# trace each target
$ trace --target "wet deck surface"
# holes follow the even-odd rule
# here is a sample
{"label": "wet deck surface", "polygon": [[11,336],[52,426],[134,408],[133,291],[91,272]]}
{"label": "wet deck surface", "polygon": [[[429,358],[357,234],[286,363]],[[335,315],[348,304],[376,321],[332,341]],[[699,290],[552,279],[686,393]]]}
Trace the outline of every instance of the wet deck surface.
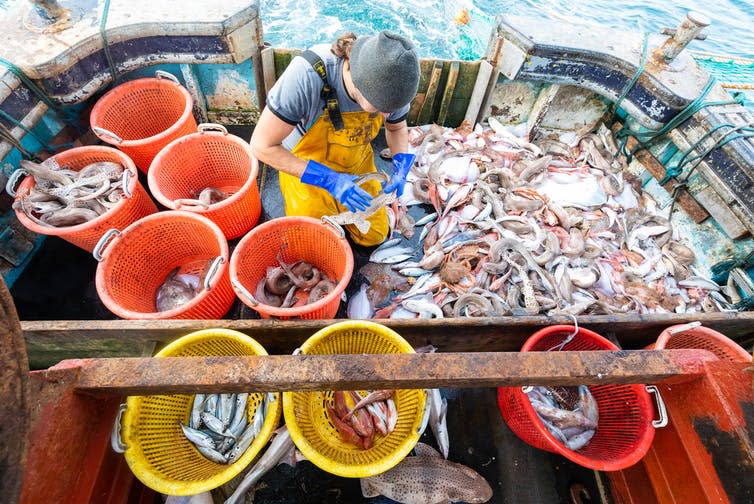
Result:
{"label": "wet deck surface", "polygon": [[[443,389],[442,394],[448,399],[449,460],[469,466],[481,474],[492,486],[494,493],[491,503],[541,504],[573,502],[570,493],[583,487],[582,502],[601,502],[594,472],[576,465],[560,456],[532,448],[516,437],[504,423],[498,410],[495,389],[479,388],[475,389]],[[11,290],[21,320],[100,320],[117,318],[99,301],[94,282],[97,262],[91,255],[57,237],[47,237]],[[384,497],[366,499],[362,497],[359,480],[334,476],[305,461],[294,467],[279,465],[265,476],[247,495],[246,502],[285,504],[322,503],[352,503],[365,502],[380,504],[395,502]],[[263,211],[260,222],[284,215],[275,169],[260,173]],[[225,319],[249,319],[260,317],[237,299]],[[356,272],[367,262],[371,250],[353,245]],[[237,479],[214,492],[215,501],[220,502],[241,479]],[[356,273],[345,294],[349,296],[357,291],[363,279]],[[431,431],[428,427],[421,441],[436,447]],[[243,138],[250,138],[248,130],[231,128],[231,132]],[[391,164],[376,157],[379,168],[390,173]],[[385,146],[383,136],[373,142],[376,154]],[[426,209],[412,207],[411,214],[418,218]],[[345,318],[346,303],[342,303],[336,318]],[[239,239],[230,242],[231,253]]]}

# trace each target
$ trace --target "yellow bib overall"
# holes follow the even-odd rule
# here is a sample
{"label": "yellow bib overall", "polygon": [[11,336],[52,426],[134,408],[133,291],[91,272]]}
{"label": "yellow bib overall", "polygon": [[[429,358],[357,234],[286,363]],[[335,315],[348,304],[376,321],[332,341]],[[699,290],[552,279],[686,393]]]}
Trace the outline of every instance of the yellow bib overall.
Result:
{"label": "yellow bib overall", "polygon": [[[345,128],[336,132],[331,122],[328,111],[324,110],[322,114],[301,139],[292,151],[297,157],[314,160],[327,166],[337,172],[359,175],[376,172],[372,147],[370,143],[377,135],[383,122],[383,116],[377,113],[359,112],[345,112],[341,114]],[[279,178],[281,191],[284,199],[286,215],[310,216],[318,219],[326,215],[333,215],[349,210],[342,205],[326,190],[312,185],[302,183],[299,178],[280,171]],[[389,228],[386,210],[382,208],[366,220],[372,223],[367,233],[363,234],[353,225],[346,226],[348,232],[355,243],[364,246],[372,246],[382,243],[388,235]],[[379,181],[371,180],[360,186],[375,197],[382,190]]]}

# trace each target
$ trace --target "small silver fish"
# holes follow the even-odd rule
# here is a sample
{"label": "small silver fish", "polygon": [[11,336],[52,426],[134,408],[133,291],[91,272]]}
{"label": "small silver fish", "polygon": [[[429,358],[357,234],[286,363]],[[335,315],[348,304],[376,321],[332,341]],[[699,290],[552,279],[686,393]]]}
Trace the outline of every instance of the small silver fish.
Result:
{"label": "small silver fish", "polygon": [[404,504],[429,504],[455,502],[482,503],[489,501],[493,494],[490,484],[479,474],[469,467],[443,459],[437,451],[425,444],[419,442],[416,447],[417,456],[407,457],[392,469],[378,475],[361,479],[362,495],[367,498],[382,495]]}

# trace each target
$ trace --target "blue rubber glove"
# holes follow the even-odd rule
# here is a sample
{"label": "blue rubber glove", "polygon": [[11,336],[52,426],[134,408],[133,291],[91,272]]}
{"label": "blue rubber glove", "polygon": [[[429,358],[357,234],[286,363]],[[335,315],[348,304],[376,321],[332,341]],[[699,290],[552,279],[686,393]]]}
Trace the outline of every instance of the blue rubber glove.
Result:
{"label": "blue rubber glove", "polygon": [[398,153],[392,156],[393,166],[393,173],[391,179],[383,188],[384,193],[388,194],[396,190],[396,196],[400,197],[403,193],[407,175],[414,162],[416,156],[414,154],[404,153]]}
{"label": "blue rubber glove", "polygon": [[357,176],[344,173],[339,173],[316,161],[309,160],[300,180],[304,183],[322,188],[329,192],[342,204],[352,212],[363,211],[371,204],[372,196],[363,189],[354,183]]}

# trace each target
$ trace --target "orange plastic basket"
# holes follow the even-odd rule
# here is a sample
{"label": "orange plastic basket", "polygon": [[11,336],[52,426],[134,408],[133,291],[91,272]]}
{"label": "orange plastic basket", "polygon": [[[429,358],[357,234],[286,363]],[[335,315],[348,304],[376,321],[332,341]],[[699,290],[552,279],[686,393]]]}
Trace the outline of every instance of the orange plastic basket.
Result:
{"label": "orange plastic basket", "polygon": [[[582,466],[597,470],[608,471],[623,469],[636,463],[646,454],[654,437],[653,416],[654,410],[648,393],[643,385],[633,384],[629,385],[602,385],[590,386],[590,390],[598,405],[599,413],[599,422],[594,436],[585,447],[577,451],[570,450],[556,439],[542,423],[527,396],[520,387],[498,387],[498,405],[504,420],[516,435],[532,446],[559,454]],[[521,351],[546,351],[563,342],[573,331],[575,327],[567,325],[554,325],[536,332],[526,341]],[[596,333],[580,327],[575,337],[563,347],[562,351],[618,350],[617,346]]]}
{"label": "orange plastic basket", "polygon": [[[230,308],[236,297],[230,285],[228,270],[229,249],[226,239],[218,227],[211,221],[197,214],[179,211],[165,211],[148,216],[134,223],[121,232],[117,230],[109,230],[95,247],[94,255],[98,262],[95,281],[99,297],[108,309],[121,318],[131,319],[220,319]],[[204,288],[189,302],[174,309],[158,312],[155,306],[156,293],[171,271],[178,267],[184,267],[188,273],[193,264],[197,273],[207,270]]]}
{"label": "orange plastic basket", "polygon": [[709,328],[702,326],[696,323],[676,325],[666,328],[660,335],[655,343],[647,347],[647,349],[702,349],[710,351],[722,360],[733,362],[750,362],[752,357],[745,349],[729,338],[722,334]]}
{"label": "orange plastic basket", "polygon": [[[64,151],[52,157],[60,167],[78,171],[93,163],[106,161],[120,163],[124,168],[125,191],[120,201],[100,216],[85,223],[66,227],[43,226],[33,221],[21,210],[15,210],[18,219],[25,227],[39,234],[57,236],[91,253],[102,235],[111,228],[123,228],[142,217],[157,212],[157,208],[138,179],[138,174],[133,162],[127,155],[113,148],[102,146],[81,146]],[[25,177],[15,194],[16,201],[28,195],[35,184],[34,177]]]}
{"label": "orange plastic basket", "polygon": [[[252,155],[248,142],[228,133],[222,125],[203,124],[198,127],[199,132],[176,139],[160,151],[154,159],[148,173],[148,185],[154,198],[167,208],[196,212],[208,218],[217,224],[229,240],[243,235],[255,225],[261,212],[261,203],[257,184],[258,162]],[[208,187],[219,189],[230,196],[206,207],[181,201],[195,199],[199,192]]]}
{"label": "orange plastic basket", "polygon": [[[354,261],[352,251],[341,228],[329,225],[310,217],[296,217],[290,216],[271,220],[254,228],[239,242],[232,254],[230,264],[231,284],[242,302],[256,311],[264,318],[275,317],[283,319],[297,318],[308,319],[330,319],[336,315],[342,294],[352,277]],[[278,252],[286,263],[301,260],[311,263],[332,280],[337,282],[336,288],[320,300],[310,304],[298,307],[281,308],[259,303],[253,295],[259,282],[265,277],[268,267],[279,265],[277,258]]]}
{"label": "orange plastic basket", "polygon": [[173,75],[157,70],[155,78],[143,78],[124,83],[114,88],[102,96],[96,103],[91,111],[90,122],[93,131],[101,140],[117,147],[129,155],[139,169],[146,173],[155,155],[166,145],[173,140],[196,131],[197,125],[192,113],[193,102],[191,96]]}

